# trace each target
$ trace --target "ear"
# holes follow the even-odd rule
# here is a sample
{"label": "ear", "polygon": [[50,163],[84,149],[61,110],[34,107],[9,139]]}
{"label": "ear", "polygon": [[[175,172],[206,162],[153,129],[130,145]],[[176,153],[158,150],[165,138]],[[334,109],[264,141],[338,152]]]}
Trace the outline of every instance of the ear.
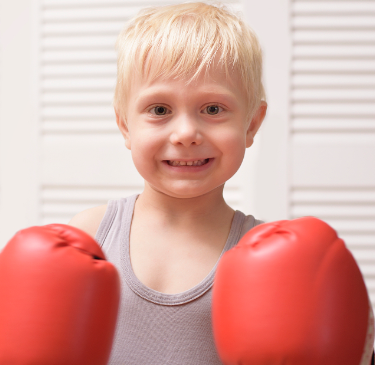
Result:
{"label": "ear", "polygon": [[130,151],[131,149],[130,134],[127,123],[120,114],[116,108],[115,107],[116,121],[117,125],[125,140],[125,145]]}
{"label": "ear", "polygon": [[248,148],[253,144],[254,138],[262,123],[265,117],[267,109],[267,104],[265,101],[261,101],[261,103],[254,115],[247,130],[246,135],[246,147]]}

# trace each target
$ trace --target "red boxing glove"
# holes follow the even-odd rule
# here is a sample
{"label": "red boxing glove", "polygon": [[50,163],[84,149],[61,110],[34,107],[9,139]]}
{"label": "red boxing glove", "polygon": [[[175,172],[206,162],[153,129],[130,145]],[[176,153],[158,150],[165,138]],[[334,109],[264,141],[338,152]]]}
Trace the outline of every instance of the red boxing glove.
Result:
{"label": "red boxing glove", "polygon": [[212,311],[213,328],[215,341],[219,355],[225,365],[366,365],[370,364],[374,339],[374,326],[372,310],[363,278],[354,258],[343,242],[329,225],[318,219],[309,217],[287,221],[281,221],[259,225],[247,233],[236,246],[224,254],[218,265],[213,288]]}
{"label": "red boxing glove", "polygon": [[106,260],[102,251],[94,239],[84,232],[74,227],[60,224],[54,224],[45,226],[37,226],[19,231],[9,242],[0,254],[0,364],[25,365],[31,364],[46,365],[105,365],[109,359],[117,317],[120,294],[120,284],[117,272],[114,266]]}

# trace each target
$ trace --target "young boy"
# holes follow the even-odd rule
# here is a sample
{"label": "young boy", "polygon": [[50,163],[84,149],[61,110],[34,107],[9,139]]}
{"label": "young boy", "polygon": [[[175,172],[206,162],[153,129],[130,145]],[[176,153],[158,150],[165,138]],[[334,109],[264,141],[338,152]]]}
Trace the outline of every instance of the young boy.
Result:
{"label": "young boy", "polygon": [[86,210],[76,215],[69,224],[85,231],[94,237],[102,247],[109,261],[113,262],[120,274],[122,295],[116,333],[109,364],[185,364],[221,364],[215,348],[211,325],[211,293],[216,266],[222,254],[235,245],[246,232],[261,222],[229,207],[223,199],[224,183],[234,175],[241,165],[246,149],[250,147],[266,113],[266,105],[262,83],[262,61],[261,50],[255,35],[243,21],[220,4],[210,5],[200,2],[145,9],[129,22],[118,38],[118,76],[114,101],[117,123],[137,169],[145,181],[144,191],[138,195],[111,201],[106,205]]}

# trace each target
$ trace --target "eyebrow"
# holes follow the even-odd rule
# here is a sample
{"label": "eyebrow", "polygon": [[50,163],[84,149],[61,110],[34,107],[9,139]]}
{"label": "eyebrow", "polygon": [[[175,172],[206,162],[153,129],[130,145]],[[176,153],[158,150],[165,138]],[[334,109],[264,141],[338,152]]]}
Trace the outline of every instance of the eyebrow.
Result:
{"label": "eyebrow", "polygon": [[[237,98],[236,97],[233,93],[229,93],[224,91],[210,90],[206,90],[208,91],[197,92],[196,95],[197,98],[205,97],[209,96],[221,98],[228,101],[229,102],[236,102]],[[163,89],[159,90],[147,91],[145,93],[140,95],[136,100],[136,103],[142,101],[142,102],[154,97],[168,97],[173,96],[176,94],[172,91],[161,90]]]}

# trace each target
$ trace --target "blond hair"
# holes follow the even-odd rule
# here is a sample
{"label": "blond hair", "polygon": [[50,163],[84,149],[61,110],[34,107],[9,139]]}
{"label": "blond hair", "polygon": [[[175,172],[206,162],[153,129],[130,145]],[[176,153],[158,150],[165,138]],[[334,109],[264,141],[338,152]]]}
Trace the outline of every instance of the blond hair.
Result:
{"label": "blond hair", "polygon": [[207,72],[218,51],[220,56],[219,62],[224,66],[226,77],[230,77],[230,70],[238,72],[245,91],[247,103],[247,117],[250,118],[265,96],[262,80],[262,52],[256,36],[250,27],[239,16],[220,3],[189,2],[175,5],[145,8],[129,21],[119,35],[116,44],[116,49],[118,53],[117,66],[117,80],[114,99],[114,106],[119,114],[125,119],[127,102],[129,95],[133,76],[139,74],[153,82],[157,77],[166,78],[186,78],[193,73],[187,84],[193,81],[204,68]]}

